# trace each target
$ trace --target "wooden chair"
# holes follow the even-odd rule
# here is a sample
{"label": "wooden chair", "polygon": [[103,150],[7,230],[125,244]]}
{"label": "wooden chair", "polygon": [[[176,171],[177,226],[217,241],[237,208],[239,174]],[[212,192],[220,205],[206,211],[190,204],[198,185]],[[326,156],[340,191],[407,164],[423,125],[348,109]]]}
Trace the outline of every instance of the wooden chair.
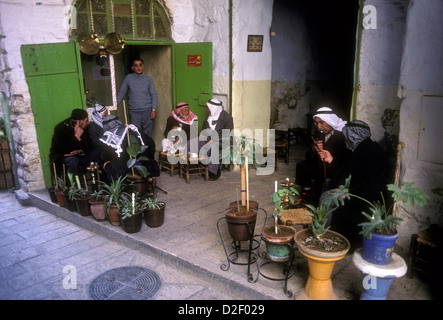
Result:
{"label": "wooden chair", "polygon": [[179,169],[180,164],[179,163],[173,164],[169,163],[168,158],[168,153],[159,151],[158,160],[159,158],[158,162],[160,170],[160,174],[163,168],[164,169],[171,172],[170,173],[171,177],[173,177],[174,173],[174,171]]}
{"label": "wooden chair", "polygon": [[192,158],[191,158],[187,155],[182,155],[182,157],[185,157],[186,164],[181,164],[180,167],[180,176],[181,178],[185,177],[188,185],[190,182],[190,176],[195,175],[200,176],[204,176],[204,177],[207,182],[209,177],[208,164],[203,164],[202,161],[206,159],[204,157]]}
{"label": "wooden chair", "polygon": [[411,236],[410,252],[409,256],[407,278],[413,278],[415,271],[426,272],[436,268],[440,269],[442,264],[443,254],[443,230],[436,224],[432,224],[429,228]]}
{"label": "wooden chair", "polygon": [[[289,164],[289,159],[290,139],[290,132],[288,131],[279,130],[275,130],[275,151],[280,155],[284,156],[285,162],[287,164]],[[279,158],[283,158],[281,157],[279,156]]]}

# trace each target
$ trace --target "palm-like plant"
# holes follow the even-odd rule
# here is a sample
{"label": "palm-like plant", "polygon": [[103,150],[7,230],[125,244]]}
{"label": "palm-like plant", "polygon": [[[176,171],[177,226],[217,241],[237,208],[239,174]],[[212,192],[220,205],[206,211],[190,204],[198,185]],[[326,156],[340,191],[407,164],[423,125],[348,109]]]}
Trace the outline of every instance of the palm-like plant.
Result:
{"label": "palm-like plant", "polygon": [[108,205],[112,205],[113,204],[117,206],[120,210],[120,198],[126,186],[125,182],[126,176],[121,176],[116,180],[112,179],[110,184],[103,182],[105,181],[100,181],[101,188],[101,192],[109,197],[107,201]]}
{"label": "palm-like plant", "polygon": [[401,202],[406,206],[409,202],[412,206],[416,205],[421,206],[425,205],[429,196],[424,193],[418,188],[413,186],[414,182],[401,182],[399,187],[394,184],[388,184],[387,189],[392,192],[393,202],[388,208],[382,193],[381,194],[382,202],[379,201],[371,202],[364,198],[349,192],[351,177],[350,175],[345,181],[345,184],[340,186],[336,189],[328,191],[329,196],[324,200],[326,205],[329,206],[335,205],[337,207],[340,205],[344,205],[345,199],[356,198],[369,204],[369,209],[371,213],[361,212],[369,220],[358,225],[364,227],[360,233],[361,234],[368,239],[372,238],[372,232],[383,234],[396,234],[397,232],[396,228],[402,220],[401,218],[391,214],[393,207]]}

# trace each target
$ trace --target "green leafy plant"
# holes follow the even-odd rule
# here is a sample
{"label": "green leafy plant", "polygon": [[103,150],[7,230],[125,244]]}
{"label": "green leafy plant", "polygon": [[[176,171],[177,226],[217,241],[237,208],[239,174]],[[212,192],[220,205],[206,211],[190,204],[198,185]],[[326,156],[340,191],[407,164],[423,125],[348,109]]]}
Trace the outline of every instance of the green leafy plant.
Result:
{"label": "green leafy plant", "polygon": [[82,187],[78,178],[78,176],[75,177],[78,184],[74,183],[73,173],[68,173],[68,176],[71,186],[68,192],[68,196],[70,200],[74,200],[75,198],[86,199],[91,196],[87,189]]}
{"label": "green leafy plant", "polygon": [[148,145],[141,145],[139,141],[134,136],[130,136],[130,143],[126,150],[130,157],[127,162],[127,168],[132,169],[134,174],[134,170],[135,168],[141,177],[145,178],[148,176],[149,172],[147,168],[143,165],[142,165],[141,161],[148,161],[149,159],[142,154],[148,149]]}
{"label": "green leafy plant", "polygon": [[105,200],[105,196],[103,195],[103,191],[101,190],[99,191],[94,191],[94,192],[89,195],[91,195],[91,199],[96,202],[99,202]]}
{"label": "green leafy plant", "polygon": [[296,199],[295,198],[296,195],[299,196],[299,192],[293,187],[288,187],[290,188],[285,188],[277,190],[277,191],[272,194],[271,199],[274,205],[274,209],[272,217],[273,217],[274,221],[275,232],[277,235],[278,231],[278,219],[280,216],[280,212],[284,211],[284,209],[282,205],[282,200],[283,198],[286,202],[286,198],[292,204],[294,204]]}
{"label": "green leafy plant", "polygon": [[328,220],[328,216],[337,208],[330,208],[323,202],[317,207],[310,204],[304,204],[309,209],[310,213],[305,214],[312,217],[310,228],[314,235],[317,239],[321,239],[324,235],[329,229],[330,227],[326,227],[327,222]]}
{"label": "green leafy plant", "polygon": [[245,135],[238,136],[234,135],[233,136],[221,138],[222,143],[222,147],[219,154],[219,158],[222,164],[239,165],[243,165],[248,157],[248,162],[252,161],[254,165],[257,165],[256,161],[256,157],[257,153],[260,149],[258,144],[255,139],[249,137]]}
{"label": "green leafy plant", "polygon": [[126,176],[121,176],[116,180],[112,179],[110,183],[109,184],[103,181],[100,181],[101,191],[103,194],[108,196],[108,200],[107,201],[108,205],[112,205],[113,204],[117,206],[120,210],[120,198],[126,186],[125,182]]}
{"label": "green leafy plant", "polygon": [[137,194],[139,193],[134,193],[131,195],[125,192],[121,193],[120,203],[121,204],[120,209],[119,209],[123,220],[129,218],[134,215],[141,214],[144,208],[143,203],[139,200],[141,200],[139,195]]}
{"label": "green leafy plant", "polygon": [[164,201],[158,198],[154,199],[149,197],[147,198],[143,198],[141,201],[144,208],[151,209],[151,210],[154,209],[158,210],[163,206],[165,205]]}
{"label": "green leafy plant", "polygon": [[57,184],[56,189],[61,188],[59,189],[64,190],[68,189],[67,185],[66,184],[65,180],[59,177],[57,177]]}
{"label": "green leafy plant", "polygon": [[358,224],[363,227],[363,228],[360,234],[369,239],[373,238],[371,232],[382,234],[397,234],[397,227],[403,219],[392,214],[391,215],[393,207],[401,203],[405,205],[409,203],[413,206],[417,205],[421,206],[425,205],[429,196],[418,188],[413,186],[414,182],[401,182],[399,187],[394,184],[388,184],[387,189],[392,192],[392,196],[394,200],[392,204],[388,207],[382,193],[381,194],[382,202],[379,201],[371,202],[364,198],[349,192],[351,177],[350,175],[345,181],[344,185],[339,186],[339,188],[328,191],[329,196],[325,200],[325,204],[329,206],[333,204],[337,207],[340,205],[344,205],[345,199],[356,198],[369,204],[370,213],[362,212],[363,216],[369,221]]}

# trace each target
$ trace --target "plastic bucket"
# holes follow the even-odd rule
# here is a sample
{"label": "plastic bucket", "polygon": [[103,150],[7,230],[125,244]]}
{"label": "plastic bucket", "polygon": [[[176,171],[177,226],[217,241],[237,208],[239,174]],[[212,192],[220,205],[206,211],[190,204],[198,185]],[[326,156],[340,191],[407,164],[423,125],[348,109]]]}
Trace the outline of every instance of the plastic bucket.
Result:
{"label": "plastic bucket", "polygon": [[384,235],[372,233],[372,240],[365,237],[363,239],[362,256],[365,261],[378,265],[387,265],[391,262],[392,256],[394,249],[395,243],[398,238],[398,234],[392,235]]}

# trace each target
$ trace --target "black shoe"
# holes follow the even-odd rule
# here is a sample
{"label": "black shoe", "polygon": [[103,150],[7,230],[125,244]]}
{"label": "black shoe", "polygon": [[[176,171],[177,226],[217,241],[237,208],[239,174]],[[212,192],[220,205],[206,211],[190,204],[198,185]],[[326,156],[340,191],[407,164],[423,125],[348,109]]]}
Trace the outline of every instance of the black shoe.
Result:
{"label": "black shoe", "polygon": [[221,174],[220,167],[219,167],[217,171],[217,174],[214,174],[210,172],[209,175],[209,179],[210,181],[214,181],[218,179],[219,178]]}
{"label": "black shoe", "polygon": [[220,176],[221,175],[210,173],[209,174],[209,178],[207,178],[211,181],[213,181],[217,180]]}

